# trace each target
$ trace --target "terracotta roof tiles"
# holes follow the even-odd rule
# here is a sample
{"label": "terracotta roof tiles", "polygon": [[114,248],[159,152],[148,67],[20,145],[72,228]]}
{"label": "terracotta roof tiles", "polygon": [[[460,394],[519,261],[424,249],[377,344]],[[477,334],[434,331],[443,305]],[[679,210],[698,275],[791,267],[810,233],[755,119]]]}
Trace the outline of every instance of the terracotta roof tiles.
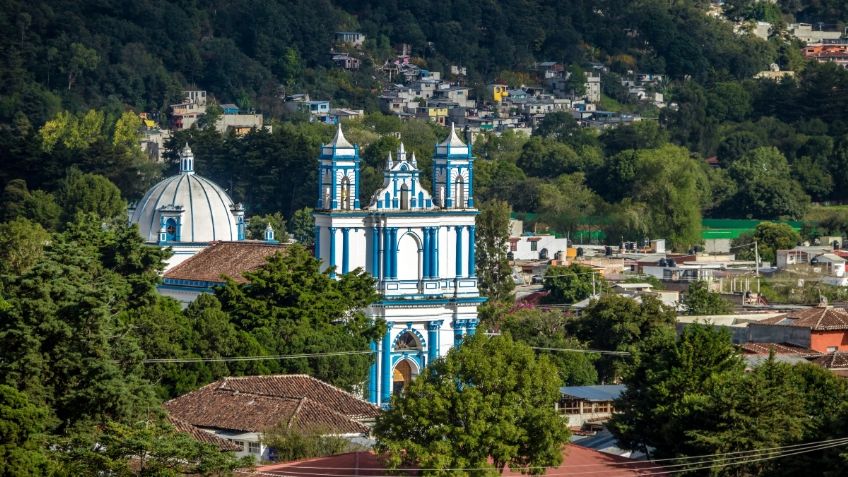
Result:
{"label": "terracotta roof tiles", "polygon": [[166,272],[163,278],[170,279],[217,282],[223,282],[222,276],[228,276],[240,283],[245,283],[244,273],[255,269],[265,264],[268,257],[285,249],[285,245],[256,241],[218,242],[211,242],[211,244],[198,253]]}
{"label": "terracotta roof tiles", "polygon": [[848,368],[848,352],[836,352],[827,354],[813,360],[814,363],[828,369],[844,369]]}
{"label": "terracotta roof tiles", "polygon": [[819,306],[811,308],[789,312],[789,313],[760,321],[758,324],[765,324],[808,328],[814,331],[848,330],[848,310],[829,306]]}
{"label": "terracotta roof tiles", "polygon": [[755,343],[749,342],[740,344],[739,347],[745,354],[762,354],[767,355],[773,350],[776,355],[795,355],[805,357],[819,356],[821,353],[817,351],[788,343]]}
{"label": "terracotta roof tiles", "polygon": [[375,418],[379,412],[378,408],[342,390],[306,375],[277,375],[228,378],[207,385],[195,391],[166,402],[165,407],[173,415],[195,426],[251,432],[262,432],[280,424],[302,431],[313,430],[336,434],[366,434],[370,429],[360,421]]}
{"label": "terracotta roof tiles", "polygon": [[196,440],[205,443],[215,445],[220,451],[241,451],[242,447],[234,443],[208,432],[206,432],[184,420],[169,415],[168,420],[175,428],[178,431],[187,434]]}

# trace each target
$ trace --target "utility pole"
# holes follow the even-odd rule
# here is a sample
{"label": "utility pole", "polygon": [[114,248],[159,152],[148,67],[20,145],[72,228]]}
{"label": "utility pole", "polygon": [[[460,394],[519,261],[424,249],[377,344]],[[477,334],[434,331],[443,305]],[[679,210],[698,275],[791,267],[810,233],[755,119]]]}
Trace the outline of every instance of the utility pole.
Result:
{"label": "utility pole", "polygon": [[596,296],[595,283],[595,272],[592,272],[592,295],[593,297]]}
{"label": "utility pole", "polygon": [[759,277],[759,265],[760,261],[758,251],[758,244],[756,240],[754,241],[755,257],[755,275]]}

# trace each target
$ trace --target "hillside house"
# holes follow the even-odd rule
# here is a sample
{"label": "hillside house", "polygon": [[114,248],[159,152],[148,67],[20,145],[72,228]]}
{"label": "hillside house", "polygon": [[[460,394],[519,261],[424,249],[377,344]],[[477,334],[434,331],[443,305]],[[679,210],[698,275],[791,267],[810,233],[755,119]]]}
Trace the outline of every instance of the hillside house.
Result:
{"label": "hillside house", "polygon": [[600,424],[610,419],[615,411],[614,402],[626,389],[626,385],[591,385],[589,386],[567,386],[560,388],[561,398],[556,404],[556,408],[567,420],[567,425],[572,428],[579,428],[586,424]]}
{"label": "hillside house", "polygon": [[363,46],[365,41],[366,37],[363,33],[357,32],[340,31],[335,33],[335,40],[336,44],[342,44],[351,46],[359,48]]}
{"label": "hillside house", "polygon": [[786,343],[823,353],[831,353],[839,351],[848,351],[848,310],[823,304],[816,307],[803,309],[779,315],[775,317],[748,324],[749,341],[764,343]]}

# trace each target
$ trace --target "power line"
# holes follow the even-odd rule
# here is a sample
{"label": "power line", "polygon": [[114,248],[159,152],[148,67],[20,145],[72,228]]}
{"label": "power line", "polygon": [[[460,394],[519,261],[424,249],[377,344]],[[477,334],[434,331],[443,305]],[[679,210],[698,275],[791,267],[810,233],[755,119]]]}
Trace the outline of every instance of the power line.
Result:
{"label": "power line", "polygon": [[531,345],[530,349],[549,351],[571,352],[588,353],[596,353],[601,354],[616,355],[627,356],[631,354],[630,352],[624,351],[603,350],[591,349],[575,349],[563,348],[541,347],[532,347]]}
{"label": "power line", "polygon": [[[834,439],[754,450],[709,454],[696,456],[660,459],[647,461],[619,462],[600,464],[584,464],[568,465],[568,469],[580,467],[600,467],[621,466],[621,471],[638,471],[640,476],[663,475],[669,475],[684,472],[736,465],[743,465],[749,463],[774,459],[848,445],[848,438],[838,438]],[[378,467],[338,467],[298,466],[293,468],[298,474],[319,477],[348,477],[344,474],[339,474],[312,472],[301,472],[301,470],[321,470],[340,471],[344,470],[377,471],[388,471],[389,469]],[[564,476],[608,474],[609,470],[596,470],[583,472],[548,473],[544,475],[553,477]],[[484,470],[488,468],[403,468],[404,471],[423,471],[432,470],[461,472],[473,470]],[[688,462],[677,464],[665,464],[661,466],[645,467],[644,464],[683,460],[696,460],[692,462]],[[281,475],[273,473],[256,473],[256,475]],[[701,467],[686,467],[689,466],[699,466],[709,463],[715,464]],[[528,467],[532,469],[548,469],[548,467]],[[387,474],[381,477],[401,477]],[[653,470],[657,472],[644,473]],[[672,469],[676,467],[681,469]]]}
{"label": "power line", "polygon": [[343,356],[350,355],[371,354],[375,351],[348,351],[330,352],[308,353],[285,355],[259,356],[243,356],[221,357],[180,358],[153,358],[141,360],[143,364],[166,363],[191,363],[214,362],[231,362],[250,361],[281,360],[318,357],[331,356]]}

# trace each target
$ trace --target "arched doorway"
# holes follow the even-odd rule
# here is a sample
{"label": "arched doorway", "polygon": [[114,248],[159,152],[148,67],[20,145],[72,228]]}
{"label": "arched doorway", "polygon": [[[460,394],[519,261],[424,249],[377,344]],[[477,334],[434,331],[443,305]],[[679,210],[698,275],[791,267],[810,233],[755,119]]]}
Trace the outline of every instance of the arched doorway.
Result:
{"label": "arched doorway", "polygon": [[394,394],[399,393],[406,389],[417,374],[414,367],[410,361],[406,359],[399,362],[396,366],[393,373],[393,379],[392,390]]}

